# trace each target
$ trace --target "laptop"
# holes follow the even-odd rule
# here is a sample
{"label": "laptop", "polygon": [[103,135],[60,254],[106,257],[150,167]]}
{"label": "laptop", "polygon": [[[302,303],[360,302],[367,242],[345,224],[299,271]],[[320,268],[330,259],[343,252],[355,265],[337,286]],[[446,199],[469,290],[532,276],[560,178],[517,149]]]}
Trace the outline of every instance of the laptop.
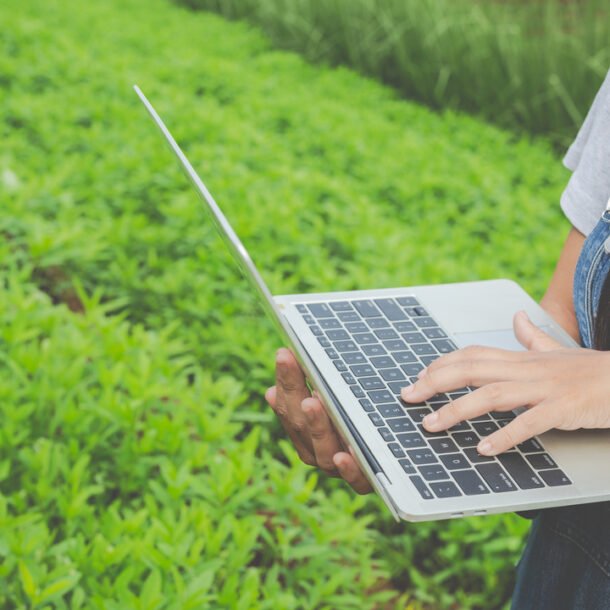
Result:
{"label": "laptop", "polygon": [[480,456],[475,449],[481,438],[509,422],[518,412],[491,413],[460,424],[441,434],[430,434],[421,427],[423,416],[473,388],[464,388],[438,396],[418,405],[401,402],[400,389],[413,381],[420,370],[442,354],[473,344],[509,349],[523,349],[513,336],[512,321],[514,312],[525,309],[531,320],[564,345],[573,348],[577,345],[516,282],[504,279],[449,284],[308,294],[272,295],[235,231],[149,101],[137,86],[133,87],[205,204],[218,231],[267,312],[305,372],[312,387],[320,394],[333,422],[372,485],[396,520],[419,521],[527,510],[610,500],[610,431],[550,431],[494,458]]}

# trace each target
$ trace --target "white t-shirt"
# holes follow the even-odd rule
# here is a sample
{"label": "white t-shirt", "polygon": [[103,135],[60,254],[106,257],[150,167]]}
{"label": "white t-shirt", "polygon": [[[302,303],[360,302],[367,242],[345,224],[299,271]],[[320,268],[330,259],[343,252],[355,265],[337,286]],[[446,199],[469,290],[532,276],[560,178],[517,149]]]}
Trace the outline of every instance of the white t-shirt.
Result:
{"label": "white t-shirt", "polygon": [[561,197],[561,207],[573,226],[586,236],[591,232],[606,208],[610,197],[610,72],[608,72],[581,128],[566,154],[562,163],[573,173]]}

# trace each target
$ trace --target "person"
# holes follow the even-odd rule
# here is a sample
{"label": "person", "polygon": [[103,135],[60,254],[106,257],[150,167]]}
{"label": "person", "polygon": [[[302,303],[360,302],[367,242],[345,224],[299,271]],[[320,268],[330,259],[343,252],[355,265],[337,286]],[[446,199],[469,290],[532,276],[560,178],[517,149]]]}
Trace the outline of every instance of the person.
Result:
{"label": "person", "polygon": [[[476,390],[453,401],[427,416],[422,423],[430,431],[442,431],[457,423],[495,410],[508,410],[523,405],[530,407],[508,424],[481,440],[477,450],[484,455],[495,455],[549,429],[610,428],[610,327],[610,71],[605,79],[582,126],[564,158],[564,164],[572,173],[559,203],[572,226],[567,237],[541,305],[582,347],[565,349],[528,319],[524,311],[514,314],[514,333],[526,351],[513,351],[473,346],[442,356],[421,372],[417,381],[401,391],[405,402],[421,402],[437,393],[472,385]],[[610,608],[610,502],[540,510],[534,519],[518,569],[511,607],[515,610],[593,610]],[[276,354],[276,385],[266,390],[266,400],[277,414],[301,459],[333,476],[341,476],[358,493],[369,493],[372,488],[338,435],[317,396],[310,394],[303,374],[290,350],[282,348]]]}

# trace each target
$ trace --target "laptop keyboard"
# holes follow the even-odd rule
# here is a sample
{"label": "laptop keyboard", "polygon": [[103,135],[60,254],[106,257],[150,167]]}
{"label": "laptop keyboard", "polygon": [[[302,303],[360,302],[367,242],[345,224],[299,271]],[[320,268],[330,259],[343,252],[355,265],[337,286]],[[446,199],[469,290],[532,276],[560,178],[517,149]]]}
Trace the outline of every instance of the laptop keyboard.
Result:
{"label": "laptop keyboard", "polygon": [[464,388],[445,394],[439,394],[420,404],[405,403],[400,398],[401,388],[416,381],[418,373],[441,355],[458,349],[414,296],[392,298],[365,299],[297,304],[296,308],[335,366],[386,444],[422,497],[426,499],[508,492],[572,484],[570,480],[559,468],[536,437],[497,457],[480,456],[475,449],[481,438],[499,429],[516,417],[512,411],[490,413],[459,424],[441,433],[431,433],[422,428],[422,419],[448,402],[470,392],[472,388]]}

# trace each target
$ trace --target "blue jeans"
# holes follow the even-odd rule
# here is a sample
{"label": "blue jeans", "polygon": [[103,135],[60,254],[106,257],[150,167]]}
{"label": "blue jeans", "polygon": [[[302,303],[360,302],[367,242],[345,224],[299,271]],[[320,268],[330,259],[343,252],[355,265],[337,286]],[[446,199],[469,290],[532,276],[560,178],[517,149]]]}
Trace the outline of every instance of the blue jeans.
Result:
{"label": "blue jeans", "polygon": [[[534,519],[523,554],[517,569],[517,580],[512,602],[512,610],[610,610],[610,502],[593,504],[544,510]],[[586,347],[592,346],[595,317],[604,280],[610,269],[610,230],[610,211],[606,211],[584,244],[576,269],[574,283],[574,302],[582,344]]]}

